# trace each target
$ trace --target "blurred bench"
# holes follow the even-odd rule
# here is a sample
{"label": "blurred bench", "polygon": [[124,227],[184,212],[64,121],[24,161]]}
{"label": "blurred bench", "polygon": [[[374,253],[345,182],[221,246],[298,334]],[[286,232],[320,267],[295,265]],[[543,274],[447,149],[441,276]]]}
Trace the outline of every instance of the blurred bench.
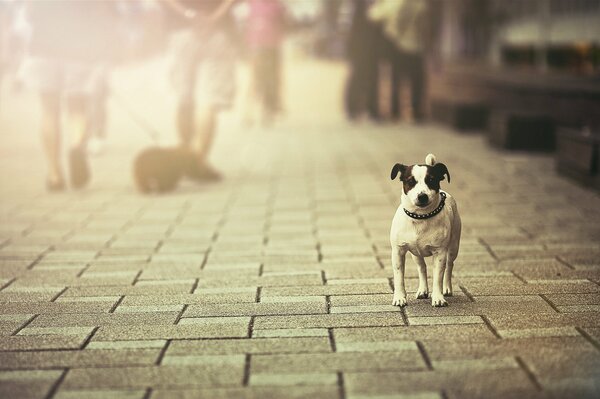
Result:
{"label": "blurred bench", "polygon": [[578,129],[560,128],[557,132],[557,139],[556,168],[559,173],[574,179],[584,185],[600,190],[600,132],[593,132],[588,129]]}
{"label": "blurred bench", "polygon": [[555,147],[555,124],[551,117],[542,114],[530,112],[526,110],[510,109],[494,109],[491,114],[487,131],[489,142],[496,147],[513,150],[544,151],[552,151]]}

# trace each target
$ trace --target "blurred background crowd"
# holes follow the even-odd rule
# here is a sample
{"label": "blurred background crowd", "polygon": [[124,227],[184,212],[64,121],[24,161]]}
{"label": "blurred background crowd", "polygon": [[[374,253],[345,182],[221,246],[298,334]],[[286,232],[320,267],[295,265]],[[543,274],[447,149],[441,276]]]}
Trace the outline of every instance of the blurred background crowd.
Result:
{"label": "blurred background crowd", "polygon": [[[291,39],[296,40],[308,55],[348,64],[342,108],[349,121],[391,122],[400,120],[421,123],[432,119],[462,130],[487,129],[492,145],[525,150],[557,150],[560,170],[576,178],[598,184],[598,138],[596,134],[600,119],[600,0],[88,0],[50,0],[46,1],[0,0],[0,107],[22,89],[32,90],[39,96],[41,138],[47,165],[47,190],[64,191],[68,180],[74,189],[86,186],[90,178],[88,154],[102,150],[106,139],[107,101],[118,96],[119,88],[111,85],[111,75],[116,69],[170,54],[169,80],[177,103],[173,130],[180,152],[193,156],[193,166],[185,170],[185,176],[199,181],[218,180],[221,176],[206,161],[219,126],[219,113],[232,107],[235,100],[242,98],[240,122],[247,126],[270,126],[285,114],[284,80],[297,78],[283,75],[284,45]],[[241,63],[249,68],[249,79],[241,88],[236,79],[236,69]],[[66,168],[62,160],[64,131],[69,137]],[[144,115],[131,115],[144,124]]]}

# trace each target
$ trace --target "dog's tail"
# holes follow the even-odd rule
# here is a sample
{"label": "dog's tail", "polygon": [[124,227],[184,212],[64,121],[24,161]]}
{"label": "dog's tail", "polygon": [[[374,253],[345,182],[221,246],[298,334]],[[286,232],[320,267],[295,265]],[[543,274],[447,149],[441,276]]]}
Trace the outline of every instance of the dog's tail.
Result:
{"label": "dog's tail", "polygon": [[426,165],[432,166],[436,164],[436,159],[435,155],[430,153],[430,154],[427,155],[425,161]]}

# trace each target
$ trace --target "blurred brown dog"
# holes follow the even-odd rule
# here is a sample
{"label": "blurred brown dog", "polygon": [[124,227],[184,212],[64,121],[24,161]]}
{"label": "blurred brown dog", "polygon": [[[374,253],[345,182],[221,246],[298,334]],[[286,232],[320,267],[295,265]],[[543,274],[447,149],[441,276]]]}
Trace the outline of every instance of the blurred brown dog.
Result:
{"label": "blurred brown dog", "polygon": [[195,156],[189,151],[179,148],[173,147],[169,148],[155,147],[150,147],[138,154],[134,162],[133,171],[134,178],[137,188],[144,193],[163,193],[171,191],[176,188],[178,183],[182,176],[191,174],[195,170],[196,162]]}

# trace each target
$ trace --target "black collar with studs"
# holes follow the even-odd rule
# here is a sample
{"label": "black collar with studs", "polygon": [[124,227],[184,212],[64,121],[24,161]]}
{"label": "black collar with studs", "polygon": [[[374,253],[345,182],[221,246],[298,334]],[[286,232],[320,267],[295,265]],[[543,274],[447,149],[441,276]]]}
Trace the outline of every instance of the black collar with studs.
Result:
{"label": "black collar with studs", "polygon": [[445,203],[446,195],[444,192],[440,192],[441,200],[438,206],[432,211],[428,213],[424,214],[419,214],[411,212],[403,208],[406,215],[414,219],[421,220],[428,219],[433,217],[440,213],[444,207]]}

